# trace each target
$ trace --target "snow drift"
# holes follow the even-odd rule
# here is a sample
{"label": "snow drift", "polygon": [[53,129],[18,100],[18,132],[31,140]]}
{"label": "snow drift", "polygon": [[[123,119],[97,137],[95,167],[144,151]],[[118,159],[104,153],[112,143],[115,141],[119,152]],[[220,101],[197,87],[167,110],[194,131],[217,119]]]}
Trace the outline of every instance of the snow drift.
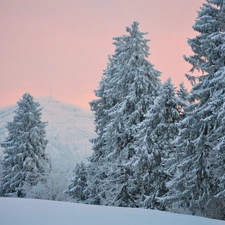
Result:
{"label": "snow drift", "polygon": [[24,199],[4,198],[0,198],[0,224],[5,225],[46,225],[67,225],[71,224],[78,225],[151,225],[216,225],[225,225],[225,221],[214,220],[201,217],[177,214],[158,211],[142,209],[110,207],[76,204],[63,202],[57,202],[42,200]]}

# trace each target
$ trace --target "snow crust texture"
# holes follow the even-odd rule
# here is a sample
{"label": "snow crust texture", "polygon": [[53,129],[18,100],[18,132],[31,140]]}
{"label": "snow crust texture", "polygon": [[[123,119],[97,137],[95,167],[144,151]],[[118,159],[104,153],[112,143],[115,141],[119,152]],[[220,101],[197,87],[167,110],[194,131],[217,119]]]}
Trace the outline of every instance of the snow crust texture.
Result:
{"label": "snow crust texture", "polygon": [[111,207],[87,205],[71,203],[47,201],[45,200],[21,199],[7,198],[0,198],[0,224],[5,225],[44,225],[42,224],[53,225],[71,224],[78,225],[151,225],[194,225],[225,225],[225,221],[209,219],[201,217],[177,214],[164,212],[153,210],[140,209],[116,207]]}

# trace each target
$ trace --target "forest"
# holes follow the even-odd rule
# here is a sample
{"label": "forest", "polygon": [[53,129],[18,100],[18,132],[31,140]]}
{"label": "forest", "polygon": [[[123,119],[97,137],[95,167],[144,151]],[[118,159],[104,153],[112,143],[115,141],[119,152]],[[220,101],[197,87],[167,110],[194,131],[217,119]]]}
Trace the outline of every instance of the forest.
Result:
{"label": "forest", "polygon": [[[78,203],[112,206],[153,209],[203,216],[211,218],[225,220],[225,50],[225,0],[208,0],[202,5],[192,29],[198,33],[196,37],[187,40],[193,52],[191,56],[184,56],[184,60],[190,64],[190,71],[185,75],[192,86],[189,93],[182,82],[177,90],[169,77],[163,84],[160,79],[161,72],[157,71],[152,63],[147,60],[150,53],[149,40],[144,38],[147,33],[139,31],[139,22],[133,22],[130,27],[126,27],[126,35],[113,38],[115,53],[109,56],[107,65],[95,94],[97,98],[89,103],[94,115],[96,138],[91,140],[93,153],[86,163],[78,163],[75,168],[71,180],[63,194],[66,200]],[[18,102],[18,108],[12,122],[7,122],[8,135],[1,145],[4,149],[4,156],[2,161],[3,171],[0,196],[8,197],[43,198],[36,193],[43,191],[51,173],[51,164],[45,152],[47,142],[45,128],[47,124],[41,121],[41,107],[28,92]],[[198,77],[192,74],[198,70]]]}

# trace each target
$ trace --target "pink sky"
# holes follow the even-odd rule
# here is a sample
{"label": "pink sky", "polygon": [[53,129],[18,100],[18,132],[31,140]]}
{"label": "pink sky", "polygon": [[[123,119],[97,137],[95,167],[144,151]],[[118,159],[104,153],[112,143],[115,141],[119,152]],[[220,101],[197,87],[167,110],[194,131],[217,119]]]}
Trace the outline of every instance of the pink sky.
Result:
{"label": "pink sky", "polygon": [[165,81],[170,76],[177,87],[183,80],[187,86],[190,86],[184,75],[192,67],[182,59],[184,54],[188,55],[192,53],[187,43],[187,38],[191,38],[196,36],[192,28],[199,9],[204,0],[164,0],[160,1],[150,0],[0,0],[0,27],[1,31],[0,40],[0,107],[15,104],[25,92],[30,92],[34,97],[47,96],[51,95],[58,100],[76,104],[89,109],[88,102],[94,98],[93,90],[97,89],[102,76],[102,71],[106,68],[107,56],[113,53],[112,37],[120,36],[126,33],[125,27],[131,25],[133,21],[138,21],[140,25],[140,31],[147,32],[146,38],[151,39],[149,61],[154,64],[156,69],[162,72],[161,80]]}

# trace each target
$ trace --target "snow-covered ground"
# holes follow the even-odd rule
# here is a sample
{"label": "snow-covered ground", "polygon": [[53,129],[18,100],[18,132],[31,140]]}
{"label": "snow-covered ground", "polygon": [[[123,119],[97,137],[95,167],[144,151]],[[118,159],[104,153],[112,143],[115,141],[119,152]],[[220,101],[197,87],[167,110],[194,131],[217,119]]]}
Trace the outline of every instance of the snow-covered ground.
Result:
{"label": "snow-covered ground", "polygon": [[0,198],[0,224],[3,225],[76,225],[225,225],[225,221],[214,220],[201,217],[177,214],[158,211],[154,210],[127,208],[111,207],[87,205],[62,202],[57,202],[42,200],[10,198]]}

